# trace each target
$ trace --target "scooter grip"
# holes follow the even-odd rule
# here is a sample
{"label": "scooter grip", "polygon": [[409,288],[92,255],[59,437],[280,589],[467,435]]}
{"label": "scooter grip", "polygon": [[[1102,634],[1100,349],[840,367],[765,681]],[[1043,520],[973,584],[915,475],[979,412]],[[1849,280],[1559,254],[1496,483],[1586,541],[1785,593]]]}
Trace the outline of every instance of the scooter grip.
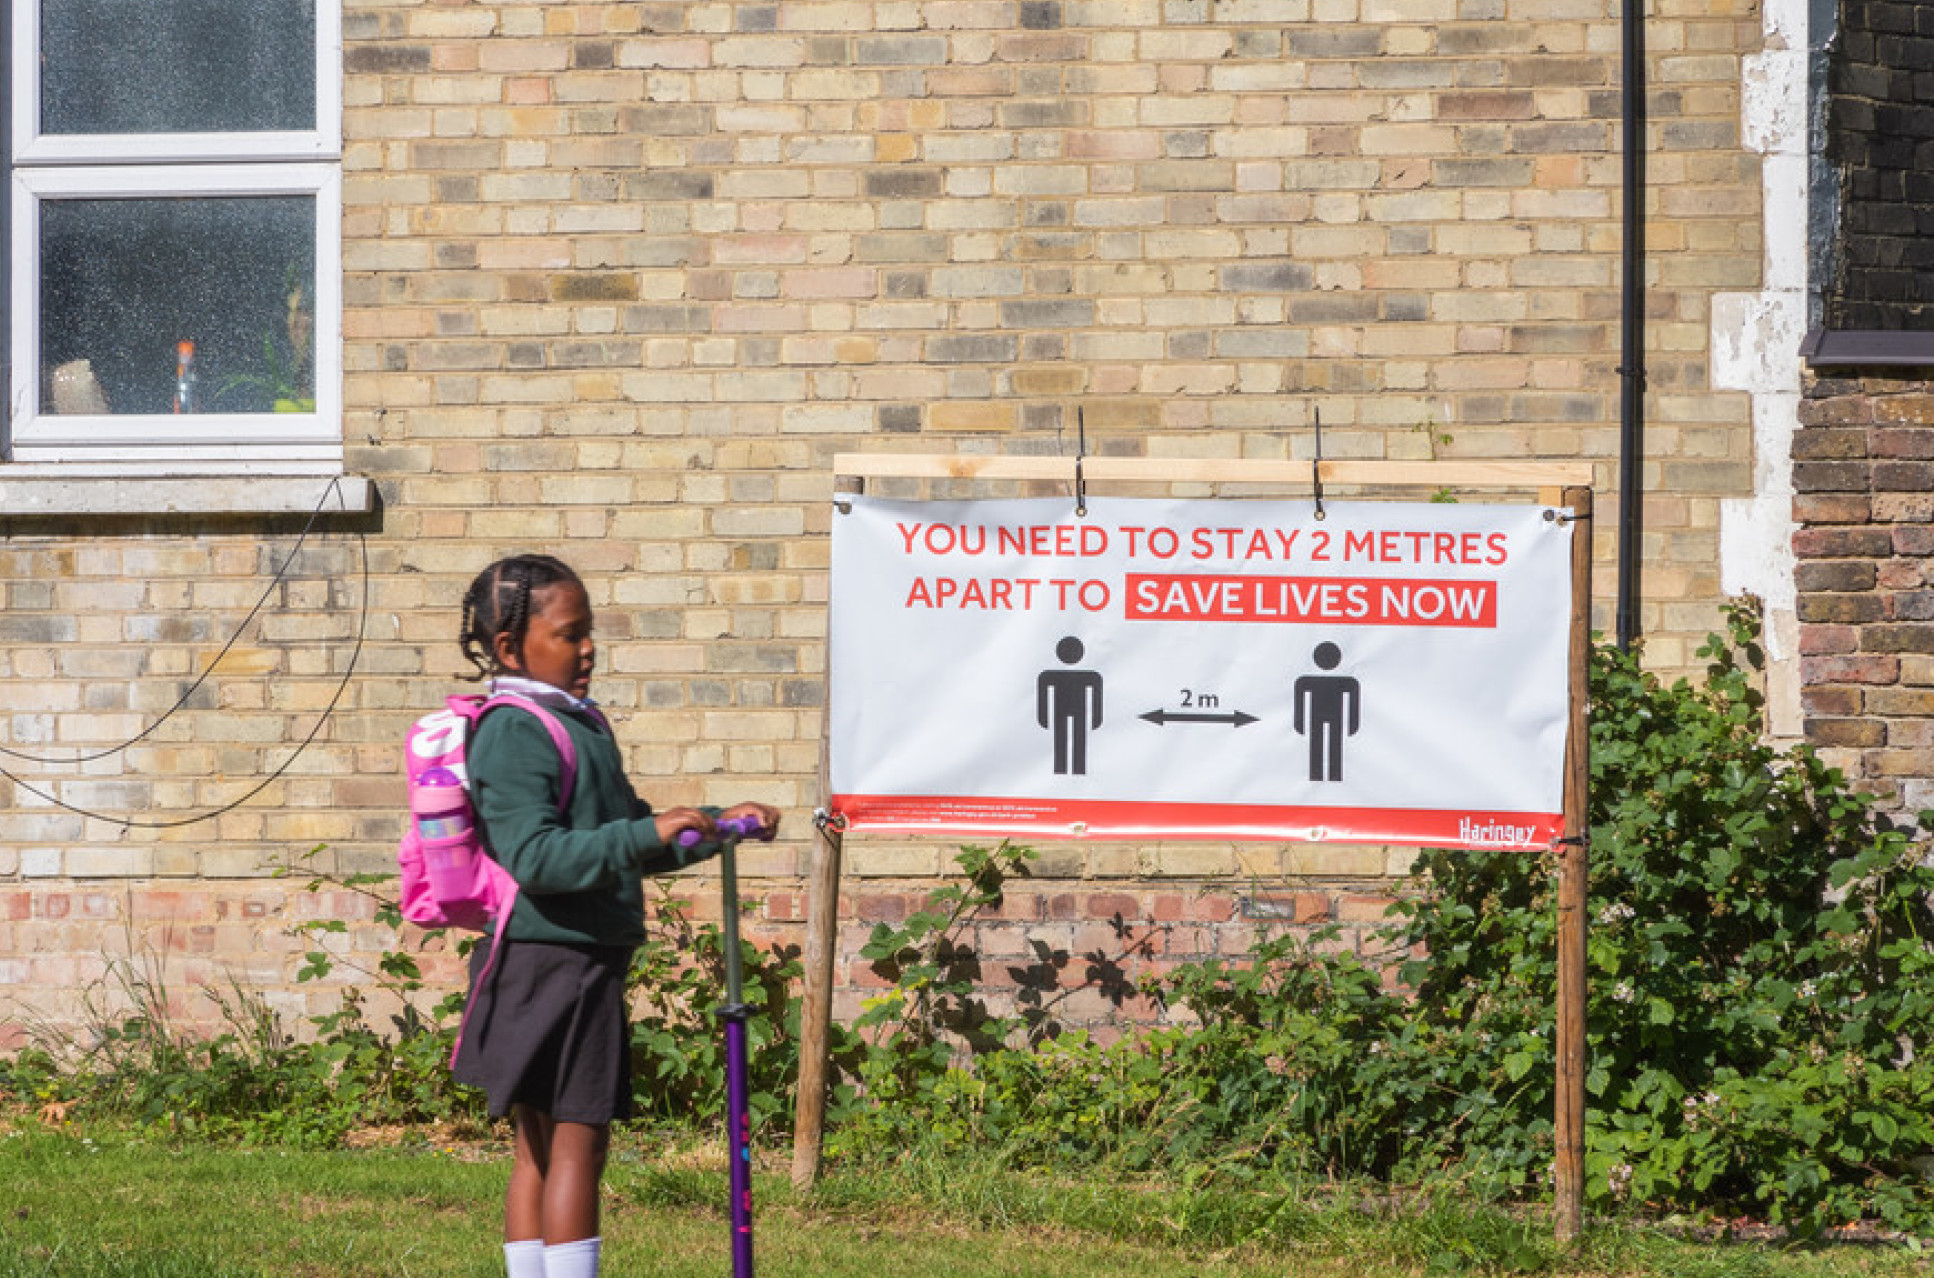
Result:
{"label": "scooter grip", "polygon": [[[756,816],[748,814],[737,818],[725,818],[715,822],[713,841],[735,841],[745,839],[770,839],[771,833]],[[706,835],[697,829],[687,828],[679,831],[674,839],[678,847],[689,848],[706,841]]]}

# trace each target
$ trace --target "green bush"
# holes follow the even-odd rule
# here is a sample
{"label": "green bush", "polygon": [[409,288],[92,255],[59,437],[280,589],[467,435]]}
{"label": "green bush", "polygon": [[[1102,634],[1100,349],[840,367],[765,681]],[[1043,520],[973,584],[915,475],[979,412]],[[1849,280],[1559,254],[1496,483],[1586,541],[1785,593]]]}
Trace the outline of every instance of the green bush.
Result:
{"label": "green bush", "polygon": [[[1729,611],[1729,636],[1701,649],[1710,666],[1702,686],[1667,685],[1639,669],[1637,655],[1600,647],[1593,660],[1588,1176],[1599,1205],[1728,1206],[1810,1231],[1870,1213],[1896,1225],[1934,1223],[1934,1203],[1914,1161],[1934,1150],[1926,1100],[1934,1079],[1929,1040],[1934,954],[1928,947],[1934,879],[1921,844],[1877,817],[1873,803],[1804,747],[1780,753],[1764,743],[1756,681],[1762,661],[1756,612],[1743,605]],[[1450,1147],[1527,1187],[1543,1174],[1550,1152],[1554,921],[1550,867],[1504,854],[1431,853],[1422,862],[1423,890],[1410,904],[1407,940],[1429,951],[1406,969],[1422,1020],[1439,1041],[1446,1086],[1426,1094],[1418,1130],[1458,1130]]]}

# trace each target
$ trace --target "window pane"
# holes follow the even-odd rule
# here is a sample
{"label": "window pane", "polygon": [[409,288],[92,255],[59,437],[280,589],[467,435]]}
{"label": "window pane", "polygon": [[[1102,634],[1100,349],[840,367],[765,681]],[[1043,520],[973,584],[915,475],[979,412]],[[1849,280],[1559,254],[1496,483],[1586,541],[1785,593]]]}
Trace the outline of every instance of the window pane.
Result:
{"label": "window pane", "polygon": [[316,128],[316,0],[41,0],[42,134],[304,131]]}
{"label": "window pane", "polygon": [[40,203],[40,338],[43,412],[153,414],[175,411],[179,344],[192,342],[190,410],[213,413],[313,411],[313,354],[315,198],[307,196],[45,200]]}

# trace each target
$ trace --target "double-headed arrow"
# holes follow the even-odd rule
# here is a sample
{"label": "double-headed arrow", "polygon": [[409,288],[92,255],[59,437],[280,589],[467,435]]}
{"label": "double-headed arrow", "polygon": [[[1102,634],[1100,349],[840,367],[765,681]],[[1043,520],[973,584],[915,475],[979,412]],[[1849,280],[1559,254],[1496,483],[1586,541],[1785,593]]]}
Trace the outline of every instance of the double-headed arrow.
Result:
{"label": "double-headed arrow", "polygon": [[1169,723],[1220,723],[1238,727],[1259,721],[1258,717],[1239,711],[1221,714],[1193,713],[1157,709],[1138,716],[1161,727]]}

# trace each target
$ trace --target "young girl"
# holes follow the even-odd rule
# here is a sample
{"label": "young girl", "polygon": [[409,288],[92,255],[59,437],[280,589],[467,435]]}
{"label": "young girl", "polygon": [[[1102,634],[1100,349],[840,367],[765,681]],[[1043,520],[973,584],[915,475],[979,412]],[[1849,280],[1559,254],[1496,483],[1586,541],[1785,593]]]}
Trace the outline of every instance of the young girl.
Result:
{"label": "young girl", "polygon": [[[630,1056],[624,988],[631,952],[645,939],[642,876],[677,869],[717,850],[708,843],[681,850],[676,836],[691,829],[710,839],[718,812],[680,807],[656,814],[633,793],[608,726],[587,695],[595,662],[592,615],[584,585],[571,569],[549,556],[518,556],[495,563],[476,578],[463,600],[460,647],[497,693],[513,692],[541,703],[563,722],[577,751],[577,771],[567,807],[559,813],[562,761],[542,722],[516,710],[485,715],[466,750],[472,800],[493,858],[520,884],[497,961],[486,970],[487,943],[475,947],[466,1030],[454,1068],[456,1079],[485,1091],[492,1116],[511,1116],[515,1159],[506,1198],[504,1249],[509,1278],[595,1278],[600,1265],[599,1189],[612,1121],[630,1114]],[[723,813],[777,827],[778,812],[750,802]]]}

